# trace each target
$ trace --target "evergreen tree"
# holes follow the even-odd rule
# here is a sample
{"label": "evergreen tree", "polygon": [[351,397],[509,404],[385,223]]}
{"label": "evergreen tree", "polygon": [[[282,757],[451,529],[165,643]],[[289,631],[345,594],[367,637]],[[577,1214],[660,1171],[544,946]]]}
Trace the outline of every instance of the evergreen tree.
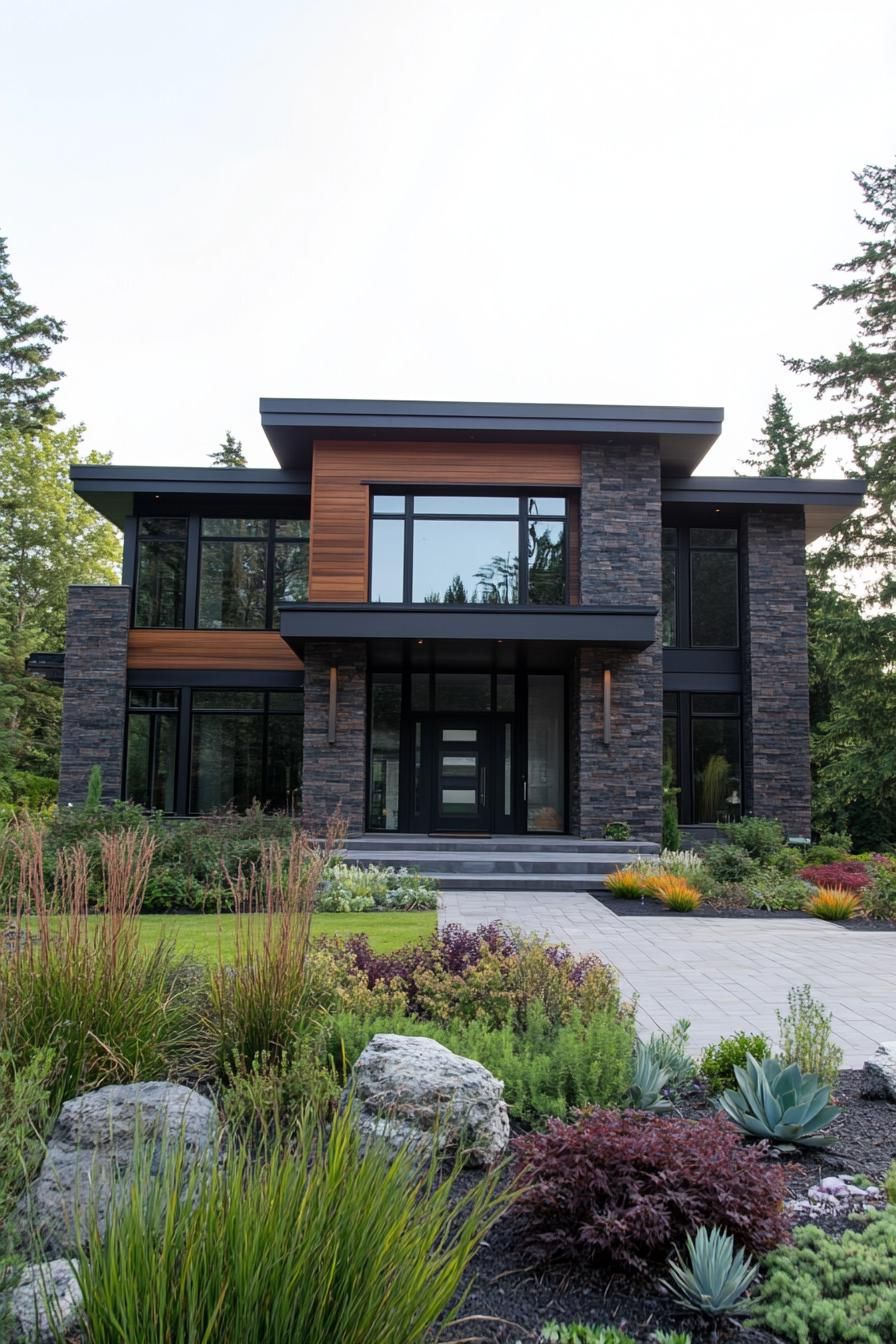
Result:
{"label": "evergreen tree", "polygon": [[53,404],[55,386],[63,375],[46,364],[53,346],[64,340],[64,323],[52,317],[39,314],[35,306],[25,303],[20,296],[20,287],[10,272],[6,239],[0,236],[0,428],[13,428],[26,433],[33,432],[56,422],[61,416]]}
{"label": "evergreen tree", "polygon": [[223,441],[216,450],[209,454],[213,467],[244,467],[248,466],[243,450],[241,442],[235,439],[232,433],[228,430]]}
{"label": "evergreen tree", "polygon": [[784,360],[789,369],[807,377],[817,396],[841,405],[817,424],[816,431],[846,437],[852,449],[852,473],[868,481],[866,507],[835,528],[824,557],[827,568],[865,569],[871,598],[886,607],[896,602],[896,167],[869,166],[854,176],[864,199],[864,208],[855,216],[869,234],[856,256],[833,267],[847,278],[840,284],[821,284],[817,307],[846,304],[854,309],[858,333],[845,350],[831,356]]}
{"label": "evergreen tree", "polygon": [[795,422],[790,404],[776,386],[763,423],[763,437],[754,440],[755,449],[745,462],[749,474],[765,477],[808,477],[823,459],[823,449],[814,447],[814,432],[801,427]]}

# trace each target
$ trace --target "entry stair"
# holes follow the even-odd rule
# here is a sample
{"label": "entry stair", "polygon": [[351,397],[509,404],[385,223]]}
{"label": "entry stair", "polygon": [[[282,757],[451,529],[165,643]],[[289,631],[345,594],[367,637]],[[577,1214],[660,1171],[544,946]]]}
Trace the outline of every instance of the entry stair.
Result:
{"label": "entry stair", "polygon": [[346,863],[410,868],[435,879],[443,890],[542,891],[597,890],[603,887],[606,874],[659,851],[658,844],[641,841],[589,840],[566,836],[540,835],[483,837],[367,834],[345,840],[343,854]]}

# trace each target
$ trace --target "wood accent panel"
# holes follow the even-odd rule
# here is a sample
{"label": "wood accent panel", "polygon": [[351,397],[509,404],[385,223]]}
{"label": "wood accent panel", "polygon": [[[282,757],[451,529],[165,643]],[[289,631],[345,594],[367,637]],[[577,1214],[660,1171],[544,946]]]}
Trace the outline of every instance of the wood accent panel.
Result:
{"label": "wood accent panel", "polygon": [[129,632],[127,665],[129,669],[158,670],[191,669],[241,671],[300,671],[303,663],[276,631],[211,631],[136,629]]}
{"label": "wood accent panel", "polygon": [[449,485],[457,487],[475,485],[564,488],[581,486],[580,450],[577,444],[443,443],[317,441],[314,446],[312,477],[309,597],[311,601],[366,602],[369,584],[369,482],[415,486]]}

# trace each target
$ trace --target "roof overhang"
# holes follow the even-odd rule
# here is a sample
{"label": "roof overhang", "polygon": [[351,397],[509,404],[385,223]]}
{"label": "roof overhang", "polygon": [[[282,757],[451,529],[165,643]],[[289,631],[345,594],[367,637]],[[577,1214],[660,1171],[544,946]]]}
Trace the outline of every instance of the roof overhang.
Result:
{"label": "roof overhang", "polygon": [[308,469],[315,440],[330,439],[384,441],[544,442],[655,443],[659,446],[663,471],[675,474],[692,472],[721,433],[723,412],[720,408],[458,402],[424,402],[261,398],[261,423],[277,458],[284,467]]}
{"label": "roof overhang", "polygon": [[123,527],[125,518],[135,512],[135,497],[142,496],[157,501],[169,496],[201,500],[222,496],[232,499],[266,497],[281,498],[310,495],[310,475],[308,471],[273,468],[169,468],[98,466],[75,464],[70,467],[70,476],[76,493],[116,526]]}
{"label": "roof overhang", "polygon": [[862,505],[867,484],[861,479],[828,480],[774,477],[696,477],[665,479],[662,486],[662,501],[664,505],[692,504],[699,505],[776,508],[803,508],[805,515],[807,544],[817,540]]}
{"label": "roof overhang", "polygon": [[451,606],[428,604],[360,604],[310,603],[280,604],[280,634],[301,655],[307,639],[377,641],[501,642],[509,641],[578,646],[591,645],[642,650],[655,642],[657,608],[601,608],[590,606],[571,606],[541,609],[491,605]]}

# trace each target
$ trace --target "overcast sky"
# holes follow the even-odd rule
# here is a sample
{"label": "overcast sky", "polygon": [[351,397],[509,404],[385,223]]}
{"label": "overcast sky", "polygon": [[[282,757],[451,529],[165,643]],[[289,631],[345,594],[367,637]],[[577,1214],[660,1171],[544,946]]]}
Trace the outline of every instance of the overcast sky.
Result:
{"label": "overcast sky", "polygon": [[703,470],[730,472],[756,434],[776,380],[807,419],[816,405],[779,364],[778,355],[831,352],[852,334],[848,313],[815,312],[813,286],[858,248],[854,170],[894,159],[896,10],[890,0],[754,0],[750,3],[648,0],[180,0],[0,0],[2,42],[0,223],[24,297],[67,322],[68,340],[56,357],[67,375],[58,401],[70,420],[86,422],[88,446],[112,451],[118,463],[201,464],[229,427],[243,441],[251,465],[275,465],[257,419],[259,395],[724,405],[726,428]]}

